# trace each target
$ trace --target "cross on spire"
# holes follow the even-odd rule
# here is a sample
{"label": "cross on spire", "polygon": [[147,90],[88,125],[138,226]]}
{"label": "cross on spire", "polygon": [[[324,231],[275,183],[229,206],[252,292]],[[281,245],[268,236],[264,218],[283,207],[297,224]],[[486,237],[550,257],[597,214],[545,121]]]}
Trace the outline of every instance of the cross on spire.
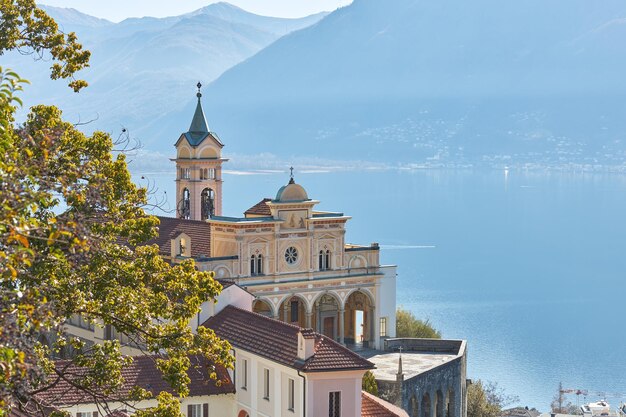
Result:
{"label": "cross on spire", "polygon": [[290,179],[289,184],[293,184],[295,183],[293,171],[294,171],[293,165],[291,168],[290,166]]}

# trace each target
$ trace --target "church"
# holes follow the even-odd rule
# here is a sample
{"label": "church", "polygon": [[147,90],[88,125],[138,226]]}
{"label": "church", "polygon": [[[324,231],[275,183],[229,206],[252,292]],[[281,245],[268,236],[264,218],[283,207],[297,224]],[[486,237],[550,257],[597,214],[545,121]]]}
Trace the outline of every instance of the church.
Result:
{"label": "church", "polygon": [[[265,198],[257,197],[241,216],[227,216],[222,212],[223,166],[227,161],[222,155],[223,142],[208,126],[201,102],[202,95],[198,84],[197,103],[190,127],[175,141],[176,155],[172,160],[176,167],[176,217],[160,217],[159,235],[147,244],[157,244],[161,257],[174,264],[192,258],[199,270],[213,271],[223,288],[215,301],[206,301],[190,325],[195,332],[202,325],[231,343],[235,364],[234,370],[204,363],[202,358],[190,358],[195,365],[189,370],[191,395],[181,401],[181,414],[187,417],[231,416],[246,417],[310,416],[317,417],[466,417],[466,341],[396,338],[396,266],[380,264],[380,247],[377,243],[358,245],[345,242],[346,228],[351,216],[315,209],[320,202],[312,198],[291,170],[283,186]],[[142,356],[141,346],[112,326],[97,324],[75,315],[66,322],[66,331],[89,345],[106,340],[120,340],[124,355],[139,356],[124,372],[125,384],[122,395],[133,386],[170,391],[154,366],[154,358]],[[57,386],[45,400],[53,408],[65,411],[76,417],[108,417],[94,400],[68,383]],[[129,417],[133,410],[155,405],[154,397],[130,405],[125,397],[109,405],[117,417]],[[374,371],[380,398],[362,391],[362,377],[368,371]],[[207,369],[215,369],[222,383],[218,386],[205,375]]]}
{"label": "church", "polygon": [[176,165],[176,218],[161,217],[160,235],[154,242],[159,245],[162,256],[174,263],[193,257],[199,270],[214,271],[218,280],[232,280],[255,296],[253,311],[286,322],[313,329],[342,344],[357,347],[380,349],[385,338],[395,337],[396,266],[380,265],[380,248],[378,244],[356,245],[345,242],[346,226],[351,217],[342,213],[315,210],[319,202],[309,196],[304,186],[297,182],[292,169],[285,185],[268,197],[251,202],[251,207],[240,216],[227,216],[222,212],[223,166],[228,160],[222,157],[223,142],[208,126],[202,106],[199,84],[196,108],[188,131],[181,134],[175,144],[177,158],[171,159]]}

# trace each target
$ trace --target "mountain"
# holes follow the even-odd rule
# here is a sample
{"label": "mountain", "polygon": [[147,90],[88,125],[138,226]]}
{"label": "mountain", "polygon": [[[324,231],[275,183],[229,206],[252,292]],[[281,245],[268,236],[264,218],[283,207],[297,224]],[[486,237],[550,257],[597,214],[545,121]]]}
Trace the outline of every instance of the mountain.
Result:
{"label": "mountain", "polygon": [[272,33],[282,36],[286,34],[312,25],[326,16],[329,12],[322,12],[301,18],[297,19],[269,17],[257,15],[225,2],[214,3],[190,13],[189,16],[193,16],[201,14],[209,15],[230,22],[244,24]]}
{"label": "mountain", "polygon": [[92,68],[84,74],[92,86],[76,97],[61,83],[44,82],[41,67],[26,76],[36,81],[28,90],[32,97],[61,104],[70,119],[99,119],[88,125],[115,132],[125,126],[144,143],[146,149],[170,156],[174,140],[188,125],[195,101],[195,82],[216,80],[202,91],[208,122],[226,143],[226,153],[257,163],[284,165],[286,160],[312,164],[335,164],[347,161],[357,165],[414,167],[433,166],[544,166],[626,170],[626,84],[622,81],[626,68],[626,4],[621,0],[526,0],[522,2],[447,0],[357,0],[325,17],[319,15],[293,20],[257,16],[221,2],[179,17],[130,19],[114,24],[79,18],[73,12],[64,24],[91,28],[79,34],[93,53]]}
{"label": "mountain", "polygon": [[340,160],[359,159],[409,164],[570,164],[596,164],[625,165],[626,129],[625,83],[626,5],[622,0],[526,0],[522,2],[504,2],[500,0],[398,0],[383,2],[376,0],[356,0],[349,6],[339,9],[315,25],[283,37],[248,60],[230,69],[211,85],[206,94],[216,99],[205,107],[212,125],[234,152],[273,152],[286,158],[303,153]]}
{"label": "mountain", "polygon": [[[287,19],[258,16],[226,3],[213,4],[189,14],[164,18],[134,18],[115,23],[83,14],[73,9],[43,6],[64,31],[75,31],[83,45],[92,52],[90,67],[79,74],[91,84],[79,94],[72,93],[62,81],[49,81],[49,61],[45,59],[33,63],[33,57],[14,53],[3,57],[3,66],[12,68],[33,84],[26,89],[23,97],[27,106],[36,103],[52,103],[61,107],[69,121],[93,121],[82,127],[87,131],[98,129],[109,131],[115,134],[125,127],[148,147],[162,139],[159,135],[163,126],[162,117],[170,112],[179,110],[189,103],[189,97],[195,97],[196,82],[208,84],[229,68],[247,59],[285,34],[312,24],[324,17],[324,13],[297,19]],[[171,145],[172,138],[167,139],[167,151]]]}
{"label": "mountain", "polygon": [[66,8],[44,5],[38,5],[49,15],[53,17],[62,30],[66,32],[72,31],[83,30],[86,28],[92,28],[110,27],[114,25],[113,23],[105,19],[99,18],[82,13],[75,9],[71,8]]}

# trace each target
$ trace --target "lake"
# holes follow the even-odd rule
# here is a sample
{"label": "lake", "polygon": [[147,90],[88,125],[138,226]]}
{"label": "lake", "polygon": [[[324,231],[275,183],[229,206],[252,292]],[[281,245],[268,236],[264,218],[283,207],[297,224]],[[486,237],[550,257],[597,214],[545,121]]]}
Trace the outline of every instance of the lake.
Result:
{"label": "lake", "polygon": [[[495,381],[509,394],[518,396],[521,404],[547,411],[560,381],[567,388],[589,390],[589,398],[579,397],[579,402],[597,400],[604,394],[614,407],[626,399],[626,209],[626,175],[539,171],[455,170],[296,171],[296,181],[306,188],[310,198],[320,200],[319,209],[344,212],[354,218],[349,221],[346,242],[363,244],[380,242],[382,263],[398,265],[397,304],[432,322],[448,338],[468,339],[468,376],[473,379]],[[232,171],[224,175],[224,215],[238,216],[263,197],[273,197],[279,187],[288,181],[288,173]],[[159,188],[174,197],[174,169],[167,173],[146,174]]]}

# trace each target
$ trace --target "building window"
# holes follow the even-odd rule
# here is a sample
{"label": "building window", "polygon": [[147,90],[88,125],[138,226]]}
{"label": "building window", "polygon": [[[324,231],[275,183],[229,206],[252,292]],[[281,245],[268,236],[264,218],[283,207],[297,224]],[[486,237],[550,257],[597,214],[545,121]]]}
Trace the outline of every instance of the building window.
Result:
{"label": "building window", "polygon": [[87,319],[83,316],[79,314],[76,314],[72,316],[67,320],[68,325],[69,324],[86,330],[93,331],[94,331],[94,323],[90,320]]}
{"label": "building window", "polygon": [[207,416],[203,416],[203,404],[189,404],[188,406],[187,417],[208,417],[208,404],[204,404],[206,411]]}
{"label": "building window", "polygon": [[247,390],[248,380],[248,361],[249,360],[245,359],[242,362],[242,384],[241,388],[245,390]]}
{"label": "building window", "polygon": [[262,275],[263,273],[263,262],[262,255],[259,254],[257,258],[257,270],[256,268],[257,275]]}
{"label": "building window", "polygon": [[285,260],[288,264],[292,264],[291,265],[296,263],[298,259],[298,252],[296,248],[292,246],[292,247],[287,248],[284,255],[285,256]]}
{"label": "building window", "polygon": [[264,371],[264,394],[263,398],[266,400],[270,400],[270,373],[269,369],[265,368]]}
{"label": "building window", "polygon": [[252,276],[257,275],[256,270],[257,263],[256,262],[256,256],[254,255],[251,256],[250,265],[250,275]]}
{"label": "building window", "polygon": [[187,180],[191,178],[191,169],[189,168],[180,168],[180,174],[179,174],[181,179],[187,179]]}
{"label": "building window", "polygon": [[329,392],[329,417],[341,417],[341,392],[336,391],[334,392]]}
{"label": "building window", "polygon": [[[88,412],[77,412],[76,415],[76,417],[92,417],[92,413]],[[94,413],[96,413],[96,417],[97,417],[97,412]]]}
{"label": "building window", "polygon": [[290,411],[294,411],[295,407],[295,382],[293,379],[289,378],[288,387],[288,408]]}
{"label": "building window", "polygon": [[184,238],[180,238],[179,241],[179,248],[178,255],[183,256],[184,256],[187,246],[186,240]]}
{"label": "building window", "polygon": [[319,269],[320,271],[327,270],[331,269],[330,251],[329,250],[323,251],[323,250],[319,252]]}
{"label": "building window", "polygon": [[380,320],[380,336],[382,337],[386,337],[387,335],[387,318],[385,317],[381,317]]}
{"label": "building window", "polygon": [[216,177],[216,172],[215,168],[201,168],[200,171],[200,180],[204,180],[215,179]]}

